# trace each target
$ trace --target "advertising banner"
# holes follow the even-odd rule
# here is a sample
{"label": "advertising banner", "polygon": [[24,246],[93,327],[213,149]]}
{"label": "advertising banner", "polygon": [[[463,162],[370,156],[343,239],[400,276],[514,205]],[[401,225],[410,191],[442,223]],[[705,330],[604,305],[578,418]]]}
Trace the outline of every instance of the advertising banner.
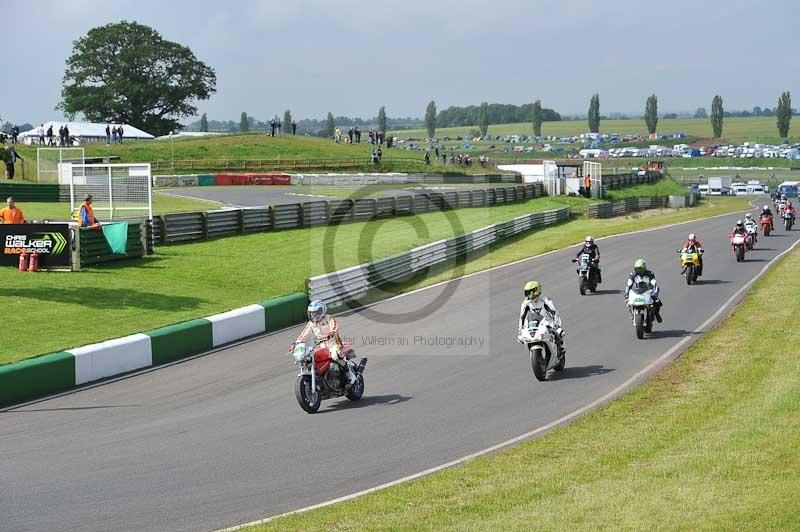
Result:
{"label": "advertising banner", "polygon": [[57,224],[0,224],[0,243],[2,247],[2,253],[0,253],[0,265],[18,266],[19,262],[19,255],[23,253],[38,253],[40,257],[40,267],[69,267],[71,263],[70,232],[69,224],[63,223]]}

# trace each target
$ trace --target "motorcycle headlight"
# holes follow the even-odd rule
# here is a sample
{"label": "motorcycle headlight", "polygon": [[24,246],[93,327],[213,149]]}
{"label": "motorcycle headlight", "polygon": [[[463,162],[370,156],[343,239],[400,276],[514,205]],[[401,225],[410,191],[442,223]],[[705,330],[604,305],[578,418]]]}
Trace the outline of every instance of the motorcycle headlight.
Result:
{"label": "motorcycle headlight", "polygon": [[306,356],[306,345],[302,343],[296,345],[292,355],[296,363],[297,362],[301,362]]}

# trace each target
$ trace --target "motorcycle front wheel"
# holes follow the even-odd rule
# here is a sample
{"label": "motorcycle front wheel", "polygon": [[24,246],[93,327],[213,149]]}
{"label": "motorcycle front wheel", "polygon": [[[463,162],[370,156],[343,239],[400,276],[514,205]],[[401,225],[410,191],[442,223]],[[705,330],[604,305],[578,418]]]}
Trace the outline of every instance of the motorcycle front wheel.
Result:
{"label": "motorcycle front wheel", "polygon": [[321,397],[318,391],[312,389],[310,375],[300,375],[296,381],[295,391],[296,399],[301,408],[308,413],[316,413],[320,407],[321,403]]}
{"label": "motorcycle front wheel", "polygon": [[737,262],[743,262],[744,260],[745,253],[744,246],[739,246],[736,251],[736,258]]}
{"label": "motorcycle front wheel", "polygon": [[543,350],[540,346],[539,348],[532,348],[530,351],[531,364],[534,375],[538,381],[546,381],[546,374],[547,362]]}
{"label": "motorcycle front wheel", "polygon": [[639,339],[644,339],[645,330],[644,321],[644,316],[642,312],[638,312],[635,316],[635,323],[636,337]]}
{"label": "motorcycle front wheel", "polygon": [[581,276],[579,280],[579,292],[582,296],[586,294],[587,285],[587,281],[585,277]]}
{"label": "motorcycle front wheel", "polygon": [[687,285],[691,285],[693,283],[694,279],[694,266],[690,264],[686,266],[685,274]]}
{"label": "motorcycle front wheel", "polygon": [[358,373],[356,381],[350,388],[346,393],[346,397],[351,401],[357,401],[361,399],[363,395],[365,386],[364,385],[364,380],[362,375]]}

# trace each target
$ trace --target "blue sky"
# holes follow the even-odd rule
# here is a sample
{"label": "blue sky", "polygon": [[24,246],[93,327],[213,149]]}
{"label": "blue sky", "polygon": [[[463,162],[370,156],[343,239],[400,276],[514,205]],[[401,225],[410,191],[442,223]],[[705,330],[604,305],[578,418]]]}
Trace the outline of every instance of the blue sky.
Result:
{"label": "blue sky", "polygon": [[369,2],[348,0],[194,1],[32,0],[5,6],[5,76],[0,86],[0,119],[35,122],[62,118],[53,108],[59,101],[64,65],[74,41],[92,27],[120,20],[133,20],[155,27],[165,38],[187,45],[218,73],[217,93],[198,107],[212,119],[237,119],[242,111],[261,119],[290,108],[296,118],[322,117],[330,110],[336,115],[373,117],[381,104],[391,116],[423,116],[426,103],[433,98],[440,109],[483,101],[521,104],[540,97],[545,105],[566,114],[585,113],[591,93],[599,92],[602,112],[640,113],[649,94],[658,94],[660,111],[687,111],[709,106],[714,93],[723,95],[726,109],[750,109],[755,105],[774,107],[780,91],[800,89],[800,70],[796,66],[799,41],[800,5],[791,0],[638,2],[634,1],[431,1]]}

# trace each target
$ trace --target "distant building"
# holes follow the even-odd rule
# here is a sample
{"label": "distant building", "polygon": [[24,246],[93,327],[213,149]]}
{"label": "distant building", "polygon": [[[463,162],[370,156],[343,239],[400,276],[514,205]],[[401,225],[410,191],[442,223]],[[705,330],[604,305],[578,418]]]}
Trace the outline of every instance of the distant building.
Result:
{"label": "distant building", "polygon": [[[106,141],[106,123],[66,122],[51,121],[43,124],[43,128],[46,132],[50,126],[52,126],[54,137],[54,142],[58,142],[58,129],[65,125],[69,128],[70,139],[73,139],[73,145],[81,145]],[[130,125],[126,124],[122,124],[123,132],[123,140],[149,140],[154,138],[154,136]],[[25,144],[30,145],[35,145],[39,144],[38,125],[32,129],[21,133],[20,137]],[[110,123],[110,127],[119,126],[119,124]]]}

